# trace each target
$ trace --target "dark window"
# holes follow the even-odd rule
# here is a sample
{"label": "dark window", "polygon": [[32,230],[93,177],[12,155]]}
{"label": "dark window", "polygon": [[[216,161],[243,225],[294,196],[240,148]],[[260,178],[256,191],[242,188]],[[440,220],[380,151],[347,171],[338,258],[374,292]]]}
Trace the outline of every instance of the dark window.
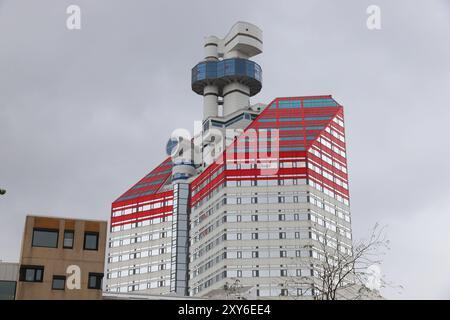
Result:
{"label": "dark window", "polygon": [[16,282],[14,281],[4,281],[0,280],[0,300],[14,300],[15,298],[16,286]]}
{"label": "dark window", "polygon": [[55,290],[64,290],[65,288],[66,276],[53,275],[52,285],[52,289]]}
{"label": "dark window", "polygon": [[103,274],[101,273],[89,273],[88,284],[88,288],[91,289],[97,289],[101,290],[102,288],[102,282]]}
{"label": "dark window", "polygon": [[84,241],[84,249],[87,250],[98,250],[98,242],[99,234],[96,232],[85,232]]}
{"label": "dark window", "polygon": [[58,237],[59,233],[58,230],[50,229],[42,229],[34,228],[33,231],[32,246],[34,247],[38,247],[57,248],[58,246]]}
{"label": "dark window", "polygon": [[71,249],[73,248],[74,240],[74,231],[72,230],[65,230],[64,233],[63,248],[67,248]]}
{"label": "dark window", "polygon": [[44,267],[42,266],[21,266],[20,270],[19,279],[20,281],[31,282],[42,282],[43,280]]}

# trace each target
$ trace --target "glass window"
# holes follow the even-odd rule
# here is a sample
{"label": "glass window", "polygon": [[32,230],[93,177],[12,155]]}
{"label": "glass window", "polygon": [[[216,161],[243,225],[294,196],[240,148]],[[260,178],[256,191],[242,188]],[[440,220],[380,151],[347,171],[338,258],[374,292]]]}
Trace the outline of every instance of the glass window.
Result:
{"label": "glass window", "polygon": [[74,238],[74,231],[72,230],[65,230],[64,233],[63,248],[68,248],[72,249],[73,248]]}
{"label": "glass window", "polygon": [[25,281],[34,281],[35,279],[35,272],[37,272],[33,269],[26,269],[25,272]]}
{"label": "glass window", "polygon": [[88,288],[91,289],[97,289],[101,290],[102,288],[102,284],[103,274],[101,273],[89,273],[88,284]]}
{"label": "glass window", "polygon": [[230,59],[228,60],[224,60],[224,76],[230,75],[234,75],[235,71],[235,61],[234,59]]}
{"label": "glass window", "polygon": [[19,279],[20,281],[31,282],[42,282],[43,278],[44,267],[42,266],[21,266],[19,274]]}
{"label": "glass window", "polygon": [[55,275],[54,277],[53,275],[52,288],[54,290],[64,290],[65,288],[65,284],[66,278],[65,276],[61,276]]}
{"label": "glass window", "polygon": [[85,232],[84,241],[84,249],[87,250],[98,250],[98,240],[99,234],[96,232]]}
{"label": "glass window", "polygon": [[58,230],[46,229],[42,229],[34,228],[33,231],[32,246],[34,247],[38,247],[57,248],[58,246],[58,234],[59,234]]}
{"label": "glass window", "polygon": [[15,298],[16,286],[16,282],[14,281],[1,281],[0,279],[0,300],[14,300]]}

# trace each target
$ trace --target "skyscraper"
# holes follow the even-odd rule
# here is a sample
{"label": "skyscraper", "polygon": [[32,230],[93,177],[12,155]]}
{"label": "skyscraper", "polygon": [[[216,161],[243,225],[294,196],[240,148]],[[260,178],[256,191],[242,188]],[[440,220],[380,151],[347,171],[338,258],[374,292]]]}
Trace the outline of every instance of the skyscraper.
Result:
{"label": "skyscraper", "polygon": [[115,201],[112,205],[107,267],[106,292],[138,292],[152,294],[172,294],[205,297],[224,294],[233,283],[250,290],[255,297],[309,297],[315,294],[314,289],[298,279],[315,278],[314,259],[319,259],[324,244],[345,254],[351,252],[351,232],[343,107],[329,95],[277,98],[268,104],[250,104],[249,98],[255,95],[262,89],[262,68],[250,58],[262,52],[262,31],[251,23],[237,22],[223,39],[213,36],[205,38],[205,58],[192,69],[192,90],[204,97],[201,129],[192,136],[173,135],[167,146],[168,158]]}

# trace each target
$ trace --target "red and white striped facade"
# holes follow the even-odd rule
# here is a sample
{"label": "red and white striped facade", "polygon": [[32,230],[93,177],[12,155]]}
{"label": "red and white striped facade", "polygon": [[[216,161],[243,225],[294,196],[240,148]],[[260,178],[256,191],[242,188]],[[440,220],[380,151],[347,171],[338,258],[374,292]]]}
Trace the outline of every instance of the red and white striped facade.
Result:
{"label": "red and white striped facade", "polygon": [[[252,288],[255,297],[309,296],[314,293],[311,288],[295,285],[299,278],[314,275],[311,261],[320,257],[321,243],[326,235],[328,245],[339,246],[342,252],[351,253],[351,232],[343,108],[329,96],[312,97],[280,98],[274,100],[251,124],[237,140],[228,148],[220,162],[211,165],[191,182],[192,205],[190,219],[191,223],[190,270],[189,288],[191,295],[207,296],[220,290],[226,283],[231,284],[237,281],[245,287]],[[246,137],[257,138],[261,129],[276,131],[275,157],[266,151],[267,142],[262,149],[259,144],[249,142],[247,149],[239,150],[239,141]],[[269,161],[276,170],[266,170]],[[254,128],[257,134],[246,134]]]}
{"label": "red and white striped facade", "polygon": [[[328,242],[332,246],[338,243],[344,252],[351,249],[351,232],[343,108],[329,96],[279,98],[270,103],[235,142],[230,145],[218,161],[211,164],[202,172],[189,180],[190,192],[189,294],[203,296],[239,279],[240,284],[253,288],[254,296],[306,295],[313,294],[308,288],[289,285],[297,277],[313,274],[309,261],[320,256],[319,243],[327,232]],[[123,292],[138,291],[151,294],[169,294],[172,230],[173,193],[170,175],[172,162],[167,158],[164,162],[113,203],[112,209],[106,285],[109,292]],[[246,138],[258,137],[260,129],[276,133],[271,140],[278,149],[273,156],[267,149],[271,143],[263,143],[267,150],[258,151],[259,143],[239,143]],[[257,135],[249,135],[250,130],[255,130]],[[271,169],[267,170],[269,161]]]}
{"label": "red and white striped facade", "polygon": [[[221,116],[215,111],[219,100],[209,95],[226,94],[223,89],[206,93],[206,117],[203,121],[200,164],[169,157],[116,200],[112,205],[106,269],[106,290],[108,294],[121,293],[139,293],[151,295],[186,295],[204,297],[225,297],[226,287],[237,284],[252,298],[296,297],[308,298],[317,293],[303,280],[316,278],[315,261],[321,258],[323,248],[337,249],[346,254],[351,254],[351,225],[343,107],[329,95],[276,98],[266,106],[257,105],[231,106],[232,102],[245,103],[247,89],[235,87],[226,105],[230,109]],[[218,57],[209,58],[193,68],[193,87],[197,93],[202,93],[202,87],[227,85],[230,89],[235,81],[257,87],[261,84],[261,70],[238,55],[218,65]],[[239,23],[231,29],[239,33],[235,41],[249,42],[245,48],[256,40],[245,34],[245,30],[258,30],[258,52],[262,51],[262,35],[255,26]],[[239,51],[240,45],[231,47]]]}

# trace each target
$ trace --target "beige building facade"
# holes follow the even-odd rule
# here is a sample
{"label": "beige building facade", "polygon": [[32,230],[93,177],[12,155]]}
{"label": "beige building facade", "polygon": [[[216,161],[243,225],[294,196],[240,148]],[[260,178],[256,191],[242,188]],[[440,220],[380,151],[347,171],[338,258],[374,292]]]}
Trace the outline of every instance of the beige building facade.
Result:
{"label": "beige building facade", "polygon": [[96,221],[49,217],[27,216],[23,235],[20,264],[19,277],[16,296],[17,300],[29,300],[40,299],[44,300],[77,299],[102,299],[102,286],[104,267],[107,227],[107,221]]}

